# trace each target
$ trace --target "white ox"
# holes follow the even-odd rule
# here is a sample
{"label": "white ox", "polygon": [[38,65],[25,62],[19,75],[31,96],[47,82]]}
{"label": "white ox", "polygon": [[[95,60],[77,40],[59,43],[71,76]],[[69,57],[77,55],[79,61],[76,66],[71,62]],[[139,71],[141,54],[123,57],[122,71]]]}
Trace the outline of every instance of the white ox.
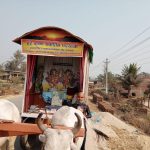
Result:
{"label": "white ox", "polygon": [[[52,120],[51,122],[53,126],[60,125],[62,125],[68,127],[75,127],[71,130],[63,130],[59,129],[47,128],[41,121],[41,113],[38,117],[38,121],[37,123],[39,127],[43,132],[44,133],[39,136],[40,142],[41,140],[44,144],[44,150],[80,150],[87,149],[94,150],[98,149],[97,145],[97,141],[98,139],[97,134],[100,135],[104,136],[102,137],[108,137],[102,133],[92,129],[93,128],[89,128],[85,120],[83,119],[85,118],[81,111],[78,110],[71,107],[69,107],[65,106],[61,108],[53,115]],[[91,137],[89,138],[85,137],[81,137],[75,140],[77,142],[74,142],[74,138],[76,133],[80,130],[81,126],[83,129],[84,127],[86,131],[85,135],[87,132],[89,133]],[[86,149],[84,144],[88,141],[90,141],[90,148],[88,145]]]}
{"label": "white ox", "polygon": [[[21,119],[19,111],[17,107],[11,102],[5,99],[0,99],[0,119],[12,120],[16,122],[21,122]],[[14,150],[14,143],[16,138],[14,137],[0,137],[0,150],[4,150],[2,149],[9,150]]]}

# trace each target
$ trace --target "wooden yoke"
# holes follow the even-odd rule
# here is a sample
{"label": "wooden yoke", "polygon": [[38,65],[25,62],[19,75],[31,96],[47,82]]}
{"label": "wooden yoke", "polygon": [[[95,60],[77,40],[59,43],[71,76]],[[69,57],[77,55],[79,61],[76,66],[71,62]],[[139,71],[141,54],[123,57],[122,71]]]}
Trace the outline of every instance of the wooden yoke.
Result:
{"label": "wooden yoke", "polygon": [[[17,123],[10,120],[11,121],[7,120],[1,120],[0,125],[0,137],[13,136],[25,135],[36,134],[42,134],[41,130],[38,128],[37,124],[25,123]],[[72,129],[71,127],[59,126],[55,126],[54,130],[55,129],[65,130]],[[77,137],[84,137],[84,130],[82,127],[76,136]],[[51,128],[51,126],[48,126],[48,128]]]}

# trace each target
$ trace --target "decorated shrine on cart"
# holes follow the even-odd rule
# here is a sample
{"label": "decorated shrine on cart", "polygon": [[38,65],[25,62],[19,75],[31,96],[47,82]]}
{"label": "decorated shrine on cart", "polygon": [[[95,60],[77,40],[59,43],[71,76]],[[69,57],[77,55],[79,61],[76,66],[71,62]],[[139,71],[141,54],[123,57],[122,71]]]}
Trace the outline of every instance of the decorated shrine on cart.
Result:
{"label": "decorated shrine on cart", "polygon": [[14,42],[21,44],[22,48],[22,52],[27,54],[27,72],[25,88],[25,93],[23,105],[22,115],[26,116],[26,113],[34,108],[34,106],[38,106],[38,108],[44,108],[48,103],[54,108],[53,106],[62,106],[63,101],[66,99],[72,99],[71,95],[67,93],[67,88],[74,86],[74,87],[78,88],[78,91],[83,91],[85,95],[85,101],[88,97],[89,64],[92,60],[93,54],[93,50],[91,45],[90,45],[82,39],[63,29],[56,27],[44,27],[32,31],[25,34],[20,37],[15,39]]}
{"label": "decorated shrine on cart", "polygon": [[[2,120],[0,124],[0,136],[4,136],[33,134],[37,134],[41,133],[36,124],[35,125],[35,121],[39,113],[42,112],[47,116],[52,116],[59,108],[63,106],[63,102],[66,100],[72,100],[73,96],[67,90],[70,88],[74,87],[73,91],[77,90],[83,92],[85,96],[85,101],[89,100],[88,99],[88,93],[89,71],[89,65],[92,61],[93,55],[93,50],[92,46],[82,39],[65,30],[61,28],[48,26],[37,29],[27,33],[13,40],[13,42],[20,44],[22,48],[22,52],[27,55],[27,63],[26,78],[24,90],[23,104],[21,114],[22,119],[24,123],[15,123],[10,120]],[[33,119],[32,124],[29,121],[25,122],[26,118],[30,118]],[[84,132],[82,128],[80,133],[79,131],[79,136],[83,136]],[[58,128],[64,129],[68,128],[66,127],[58,126]]]}

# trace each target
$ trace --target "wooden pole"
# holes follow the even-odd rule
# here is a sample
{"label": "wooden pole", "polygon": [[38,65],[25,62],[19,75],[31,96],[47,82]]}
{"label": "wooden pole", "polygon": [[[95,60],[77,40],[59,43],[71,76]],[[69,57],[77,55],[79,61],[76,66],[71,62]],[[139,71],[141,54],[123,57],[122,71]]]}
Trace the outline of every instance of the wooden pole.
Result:
{"label": "wooden pole", "polygon": [[[12,122],[14,123],[10,122],[3,122],[5,123],[0,123],[0,137],[13,136],[23,135],[36,134],[42,134],[42,131],[38,128],[37,124],[25,123],[18,123]],[[72,127],[59,126],[55,126],[54,129],[58,129],[65,130],[72,129]],[[77,137],[83,137],[84,135],[84,130],[82,127],[76,136]],[[51,128],[51,126],[48,126],[48,128]]]}

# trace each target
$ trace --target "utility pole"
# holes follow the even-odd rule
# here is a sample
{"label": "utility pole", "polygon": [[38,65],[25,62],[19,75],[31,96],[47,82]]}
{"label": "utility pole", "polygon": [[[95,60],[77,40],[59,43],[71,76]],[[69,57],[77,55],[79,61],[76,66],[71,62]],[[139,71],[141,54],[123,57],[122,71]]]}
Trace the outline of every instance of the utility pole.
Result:
{"label": "utility pole", "polygon": [[104,61],[105,65],[105,69],[106,79],[105,85],[106,89],[106,94],[108,94],[108,64],[111,62],[107,60],[109,59],[107,57],[105,63]]}

